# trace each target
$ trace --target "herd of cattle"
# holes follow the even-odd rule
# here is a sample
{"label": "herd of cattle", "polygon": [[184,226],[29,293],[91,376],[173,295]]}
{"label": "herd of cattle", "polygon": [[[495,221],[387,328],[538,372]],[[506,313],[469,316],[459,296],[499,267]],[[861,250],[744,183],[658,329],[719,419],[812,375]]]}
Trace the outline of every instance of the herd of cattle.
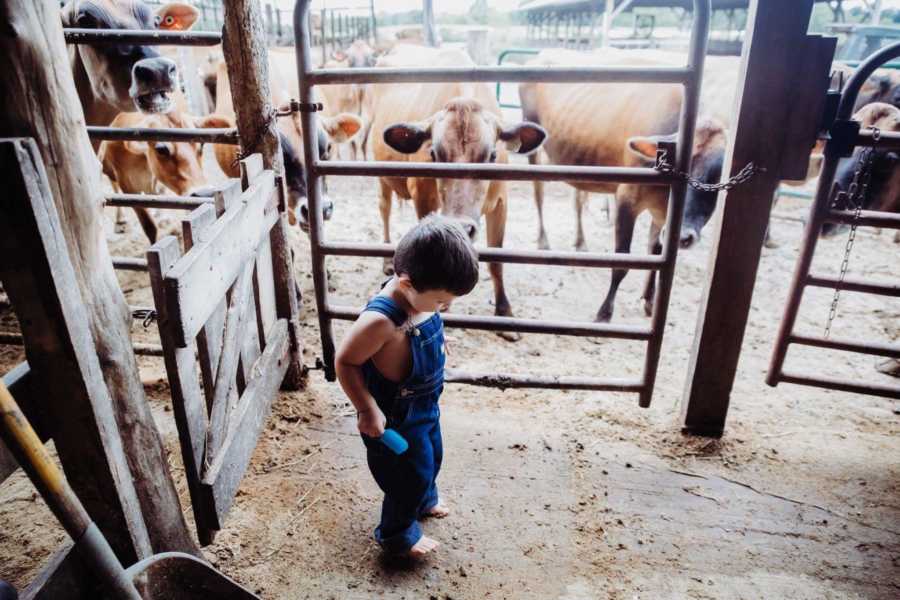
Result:
{"label": "herd of cattle", "polygon": [[[653,166],[659,142],[675,137],[682,98],[682,86],[663,84],[526,83],[519,86],[524,122],[506,123],[490,86],[485,83],[400,84],[323,86],[318,93],[325,108],[317,121],[320,156],[327,159],[339,145],[347,143],[352,158],[397,161],[468,163],[508,162],[508,152],[527,154],[530,161],[570,165]],[[118,45],[70,45],[72,69],[87,124],[132,127],[234,127],[234,112],[226,67],[213,51],[199,62],[205,66],[214,108],[210,115],[190,115],[180,89],[177,62],[150,47]],[[390,241],[389,220],[393,196],[412,200],[419,217],[438,210],[462,220],[474,239],[484,214],[488,246],[503,245],[508,206],[507,185],[501,181],[384,177],[379,179],[379,202],[385,243]],[[166,189],[180,195],[209,194],[208,179],[202,167],[202,145],[188,142],[106,142],[99,145],[98,158],[115,189],[125,193],[159,193]],[[701,105],[693,151],[692,176],[709,184],[721,178],[738,72],[737,59],[710,57],[704,74]],[[198,11],[186,3],[170,2],[153,12],[139,0],[74,0],[61,9],[64,26],[105,29],[191,29]],[[646,210],[652,215],[650,253],[660,253],[659,235],[666,216],[667,191],[659,186],[572,183],[577,192],[578,249],[585,249],[580,210],[587,192],[615,194],[615,252],[629,252],[636,218]],[[378,56],[365,42],[359,40],[324,66],[359,67],[473,66],[464,51],[401,44]],[[292,225],[309,226],[299,117],[278,119]],[[864,87],[857,116],[865,125],[900,133],[900,75],[878,73]],[[870,209],[900,212],[900,159],[895,151],[877,150],[868,200]],[[534,64],[657,65],[674,60],[662,53],[609,50],[592,54],[547,50],[537,57]],[[273,107],[299,97],[293,50],[274,49],[268,54]],[[689,189],[680,241],[683,248],[694,244],[715,209],[717,194]],[[503,284],[502,264],[490,264],[497,315],[513,315]],[[614,270],[610,289],[596,316],[599,321],[611,320],[616,291],[627,271]],[[215,156],[224,174],[234,177],[237,146],[214,145]],[[538,245],[547,248],[542,216],[543,186],[535,181],[535,198],[541,220]],[[149,213],[138,209],[139,220],[149,240],[156,241],[156,227]],[[838,175],[838,185],[848,189],[854,159],[849,159]],[[644,292],[648,312],[653,303],[654,281],[651,275]],[[332,200],[322,202],[326,219],[334,208]]]}

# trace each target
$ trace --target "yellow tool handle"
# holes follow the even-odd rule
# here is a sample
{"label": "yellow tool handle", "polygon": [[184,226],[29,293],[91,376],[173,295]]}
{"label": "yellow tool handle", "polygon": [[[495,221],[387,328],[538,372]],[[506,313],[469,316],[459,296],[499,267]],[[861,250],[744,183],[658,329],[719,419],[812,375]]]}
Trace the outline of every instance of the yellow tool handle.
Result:
{"label": "yellow tool handle", "polygon": [[0,436],[16,459],[19,464],[26,472],[51,509],[73,539],[78,540],[92,522],[85,510],[10,393],[4,383],[0,379]]}

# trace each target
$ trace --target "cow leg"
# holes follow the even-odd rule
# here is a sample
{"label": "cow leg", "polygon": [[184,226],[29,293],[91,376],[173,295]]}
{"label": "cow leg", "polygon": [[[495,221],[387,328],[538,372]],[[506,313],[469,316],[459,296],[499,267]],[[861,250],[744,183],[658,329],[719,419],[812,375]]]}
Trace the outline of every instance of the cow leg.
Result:
{"label": "cow leg", "polygon": [[[535,203],[537,210],[539,223],[539,227],[537,245],[538,249],[545,250],[550,249],[545,229],[543,216],[544,182],[536,180],[533,182]],[[538,165],[540,162],[538,152],[528,156],[528,160],[531,165]]]}
{"label": "cow leg", "polygon": [[574,199],[576,219],[576,229],[575,250],[581,252],[586,252],[588,250],[583,229],[583,213],[584,207],[588,200],[588,192],[579,190],[576,190]]}
{"label": "cow leg", "polygon": [[124,210],[121,206],[116,208],[114,229],[115,233],[120,234],[124,234],[127,230],[127,223],[126,219],[124,215]]}
{"label": "cow leg", "polygon": [[[390,186],[384,179],[380,179],[379,204],[383,227],[383,243],[390,244],[390,227],[389,222],[391,211],[391,207],[393,192]],[[393,266],[392,259],[386,256],[383,263],[383,272],[387,275],[393,275],[394,271]]]}
{"label": "cow leg", "polygon": [[[485,214],[487,246],[500,248],[503,246],[507,216],[507,205],[505,196],[497,199],[494,209]],[[495,304],[495,316],[513,316],[510,303],[505,291],[503,276],[503,263],[489,263],[489,270],[494,288]],[[498,332],[499,336],[509,341],[517,341],[521,339],[521,334],[517,332]]]}
{"label": "cow leg", "polygon": [[[644,310],[647,317],[652,316],[655,293],[656,275],[655,271],[649,269],[645,288],[642,297],[644,301]],[[651,225],[648,247],[649,253],[653,255],[660,255],[662,252],[662,246],[659,238],[660,236],[661,227],[654,221]]]}
{"label": "cow leg", "polygon": [[[633,208],[624,202],[620,202],[617,197],[615,232],[615,253],[629,253],[631,245],[636,216],[633,212]],[[612,269],[610,288],[596,316],[596,322],[608,322],[612,319],[616,293],[618,288],[628,271],[627,269]]]}
{"label": "cow leg", "polygon": [[134,207],[134,210],[144,232],[151,244],[155,243],[157,239],[157,227],[153,219],[145,208]]}

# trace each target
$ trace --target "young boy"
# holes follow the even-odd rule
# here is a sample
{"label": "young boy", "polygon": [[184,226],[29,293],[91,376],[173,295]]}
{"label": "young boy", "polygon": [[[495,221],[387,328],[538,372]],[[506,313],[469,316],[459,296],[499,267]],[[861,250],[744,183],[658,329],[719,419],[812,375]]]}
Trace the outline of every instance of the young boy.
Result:
{"label": "young boy", "polygon": [[[358,412],[358,428],[366,447],[369,467],[377,483],[385,494],[380,523],[375,532],[376,541],[389,553],[420,558],[439,546],[435,540],[423,536],[417,520],[428,517],[445,517],[449,512],[439,498],[435,481],[443,458],[438,401],[443,389],[445,350],[442,321],[438,311],[446,309],[454,299],[469,293],[478,281],[478,259],[476,251],[460,225],[443,217],[432,216],[422,220],[400,240],[394,256],[395,275],[368,304],[343,340],[336,357],[337,378]],[[409,443],[406,453],[397,456],[379,440],[386,428],[393,428]]]}

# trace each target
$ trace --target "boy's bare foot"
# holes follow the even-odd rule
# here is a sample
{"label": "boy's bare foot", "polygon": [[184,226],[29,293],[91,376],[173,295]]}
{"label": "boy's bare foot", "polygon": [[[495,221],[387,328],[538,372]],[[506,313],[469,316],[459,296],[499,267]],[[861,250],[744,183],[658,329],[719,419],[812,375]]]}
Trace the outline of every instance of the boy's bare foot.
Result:
{"label": "boy's bare foot", "polygon": [[423,536],[422,536],[414,546],[408,551],[408,556],[415,559],[422,558],[438,548],[440,544],[436,540]]}
{"label": "boy's bare foot", "polygon": [[439,500],[436,505],[424,512],[423,517],[444,518],[450,514],[450,509]]}

